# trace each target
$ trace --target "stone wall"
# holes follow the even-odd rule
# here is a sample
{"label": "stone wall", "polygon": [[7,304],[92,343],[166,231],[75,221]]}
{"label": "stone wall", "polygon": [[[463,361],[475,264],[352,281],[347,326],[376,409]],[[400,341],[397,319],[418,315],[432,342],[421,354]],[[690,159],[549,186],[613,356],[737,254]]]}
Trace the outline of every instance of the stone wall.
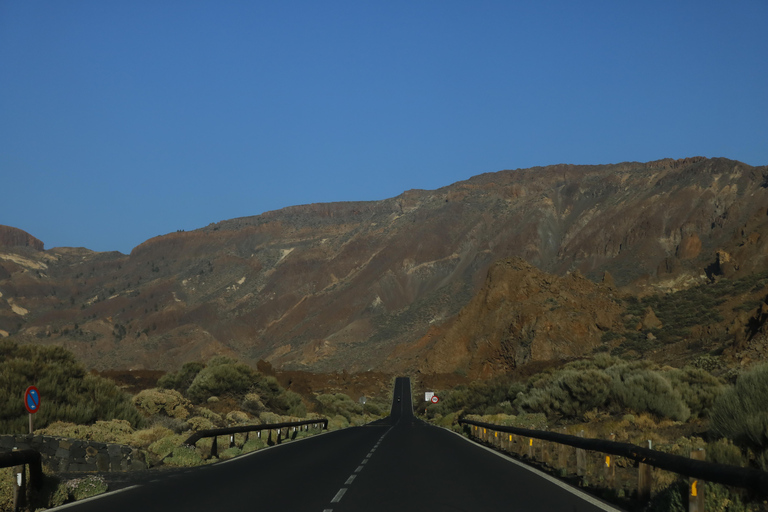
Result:
{"label": "stone wall", "polygon": [[15,448],[20,449],[32,449],[41,452],[43,464],[55,472],[77,471],[129,471],[147,469],[145,454],[141,450],[125,445],[102,443],[92,441],[57,437],[34,435],[5,435],[0,437],[0,451],[11,451]]}

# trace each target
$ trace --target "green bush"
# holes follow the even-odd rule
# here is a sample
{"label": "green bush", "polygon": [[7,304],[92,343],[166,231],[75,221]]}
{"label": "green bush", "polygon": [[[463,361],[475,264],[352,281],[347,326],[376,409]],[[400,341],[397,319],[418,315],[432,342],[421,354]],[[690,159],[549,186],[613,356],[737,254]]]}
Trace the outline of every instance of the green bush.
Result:
{"label": "green bush", "polygon": [[170,389],[155,389],[141,390],[133,399],[133,404],[146,415],[150,416],[159,414],[178,419],[186,419],[190,413],[191,403],[182,396],[180,392]]}
{"label": "green bush", "polygon": [[40,390],[41,404],[39,412],[35,414],[34,420],[36,428],[42,428],[55,421],[62,421],[88,425],[98,420],[124,419],[135,428],[143,424],[143,418],[132,404],[129,396],[110,380],[88,373],[75,359],[72,353],[59,346],[20,345],[4,339],[0,344],[0,432],[7,433],[27,432],[28,419],[22,400],[24,389],[33,384]]}
{"label": "green bush", "polygon": [[172,449],[171,456],[164,459],[163,463],[170,466],[181,467],[192,467],[200,465],[204,463],[204,460],[194,447],[186,446],[177,446]]}
{"label": "green bush", "polygon": [[521,395],[515,401],[515,405],[521,409],[531,412],[540,412],[550,416],[555,414],[565,417],[579,417],[588,411],[603,405],[608,397],[611,389],[612,378],[601,370],[589,369],[584,371],[566,370],[561,372],[544,387],[533,388],[527,393]]}
{"label": "green bush", "polygon": [[72,499],[79,500],[98,495],[107,491],[108,487],[102,476],[90,475],[85,477],[67,481],[65,485]]}
{"label": "green bush", "polygon": [[252,434],[253,437],[249,437],[249,440],[243,445],[242,452],[247,453],[261,449],[267,446],[266,442]]}
{"label": "green bush", "polygon": [[245,364],[239,363],[219,362],[213,366],[209,365],[198,373],[186,392],[190,399],[198,403],[202,403],[210,397],[221,395],[244,396],[253,385],[255,378],[255,372]]}
{"label": "green bush", "polygon": [[664,372],[664,376],[669,380],[671,385],[680,393],[681,397],[691,412],[693,417],[708,416],[717,398],[725,389],[724,383],[716,377],[701,369],[693,368],[687,368],[682,370],[675,369]]}
{"label": "green bush", "polygon": [[221,452],[218,457],[222,460],[230,459],[239,456],[244,452],[240,448],[236,447],[229,447]]}
{"label": "green bush", "polygon": [[685,421],[690,417],[691,412],[678,391],[674,389],[668,380],[663,377],[660,373],[647,370],[635,372],[623,378],[614,378],[611,393],[611,399],[625,408],[628,408],[636,412],[647,412],[678,421]]}
{"label": "green bush", "polygon": [[[749,448],[757,455],[758,461],[765,461],[768,454],[768,365],[763,365],[739,376],[734,386],[730,387],[723,392],[715,402],[711,416],[710,428],[715,435],[731,439],[734,443],[743,448]],[[763,468],[768,469],[764,462]]]}
{"label": "green bush", "polygon": [[333,416],[339,415],[345,418],[348,425],[352,420],[352,415],[362,415],[362,405],[352,400],[348,395],[342,393],[322,394],[315,398],[320,405],[319,412],[324,415]]}
{"label": "green bush", "polygon": [[205,366],[202,362],[189,362],[184,364],[178,372],[173,373],[169,373],[160,378],[157,383],[158,387],[164,389],[172,389],[183,393],[187,390],[194,380],[197,375]]}

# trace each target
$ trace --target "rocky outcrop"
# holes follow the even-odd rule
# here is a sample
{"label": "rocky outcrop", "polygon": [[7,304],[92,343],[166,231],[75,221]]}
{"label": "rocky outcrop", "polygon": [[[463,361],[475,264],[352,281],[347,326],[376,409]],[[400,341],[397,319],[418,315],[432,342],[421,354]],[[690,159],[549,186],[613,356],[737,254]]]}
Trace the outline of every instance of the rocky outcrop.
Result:
{"label": "rocky outcrop", "polygon": [[13,227],[0,225],[0,247],[28,247],[40,251],[44,250],[44,246],[43,242],[24,231]]}
{"label": "rocky outcrop", "polygon": [[517,258],[497,262],[490,267],[483,288],[456,317],[442,326],[431,331],[414,345],[405,344],[392,354],[390,362],[394,368],[406,365],[425,373],[449,373],[457,371],[467,372],[469,377],[485,377],[495,374],[508,372],[528,363],[569,359],[590,353],[600,346],[603,332],[621,327],[621,314],[623,310],[609,287],[592,283],[577,272],[561,277],[544,273],[521,259]]}

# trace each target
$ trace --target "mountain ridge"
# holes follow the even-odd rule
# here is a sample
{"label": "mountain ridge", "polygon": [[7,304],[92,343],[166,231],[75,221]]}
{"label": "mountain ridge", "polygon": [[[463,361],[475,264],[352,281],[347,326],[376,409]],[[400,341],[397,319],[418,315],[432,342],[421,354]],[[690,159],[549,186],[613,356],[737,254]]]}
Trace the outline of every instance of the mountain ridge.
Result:
{"label": "mountain ridge", "polygon": [[494,262],[519,257],[544,273],[563,276],[577,271],[596,283],[608,271],[618,286],[637,293],[676,290],[720,276],[739,276],[768,268],[767,169],[729,160],[696,158],[588,166],[560,165],[482,174],[435,190],[413,190],[385,200],[300,205],[152,238],[135,247],[129,255],[59,248],[39,252],[26,247],[0,247],[0,330],[25,343],[64,343],[92,367],[173,369],[186,361],[218,353],[237,356],[249,362],[266,359],[279,368],[322,371],[398,368],[392,354],[458,314],[481,289]]}

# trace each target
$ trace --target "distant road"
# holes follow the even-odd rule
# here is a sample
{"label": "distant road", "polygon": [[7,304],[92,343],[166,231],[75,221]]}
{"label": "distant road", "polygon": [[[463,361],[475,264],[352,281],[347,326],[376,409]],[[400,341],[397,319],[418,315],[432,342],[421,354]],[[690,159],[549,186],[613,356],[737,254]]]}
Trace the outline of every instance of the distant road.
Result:
{"label": "distant road", "polygon": [[283,444],[231,460],[167,476],[159,472],[156,481],[89,501],[65,506],[54,510],[114,512],[163,511],[205,512],[220,511],[338,512],[385,511],[552,511],[585,512],[614,509],[591,498],[584,498],[570,492],[568,487],[544,478],[447,430],[431,426],[414,417],[409,378],[397,378],[390,417],[365,426],[350,428]]}

